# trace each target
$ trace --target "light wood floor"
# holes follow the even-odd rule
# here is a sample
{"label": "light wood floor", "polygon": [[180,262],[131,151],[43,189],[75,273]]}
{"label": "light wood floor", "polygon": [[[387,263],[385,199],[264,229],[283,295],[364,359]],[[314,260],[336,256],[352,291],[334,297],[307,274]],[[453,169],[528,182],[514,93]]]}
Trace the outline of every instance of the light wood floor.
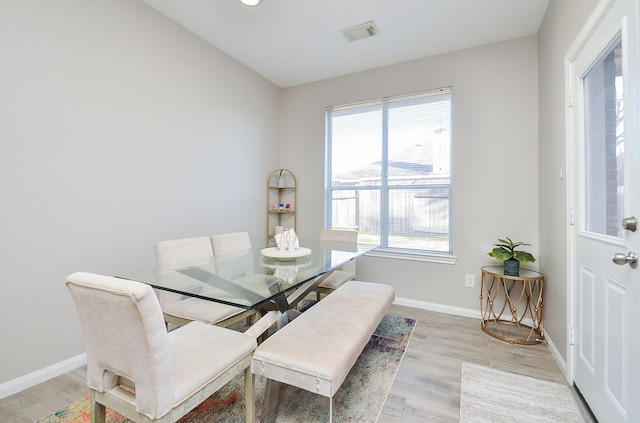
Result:
{"label": "light wood floor", "polygon": [[[459,422],[461,367],[462,362],[469,362],[561,383],[567,383],[546,345],[513,345],[493,338],[481,331],[479,320],[394,305],[390,313],[415,318],[418,322],[380,417],[377,423]],[[0,423],[31,423],[50,414],[87,395],[85,367],[83,367],[6,398],[0,401]],[[593,420],[585,417],[585,423]],[[531,421],[535,421],[534,413]]]}

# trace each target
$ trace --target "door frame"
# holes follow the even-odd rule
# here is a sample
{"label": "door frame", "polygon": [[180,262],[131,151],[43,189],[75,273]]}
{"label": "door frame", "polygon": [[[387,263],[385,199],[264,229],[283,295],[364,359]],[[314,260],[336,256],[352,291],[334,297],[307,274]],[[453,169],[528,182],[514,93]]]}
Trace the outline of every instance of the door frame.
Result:
{"label": "door frame", "polygon": [[[578,314],[577,240],[581,229],[574,218],[574,211],[580,203],[580,188],[578,184],[579,158],[577,140],[580,122],[576,121],[575,116],[578,104],[574,104],[571,91],[578,76],[575,72],[579,71],[572,64],[581,53],[594,33],[618,0],[601,0],[596,6],[565,56],[565,84],[566,104],[565,111],[567,184],[566,203],[568,215],[568,223],[566,227],[567,262],[566,305],[567,327],[566,339],[567,379],[572,385],[575,381],[578,349],[573,340],[573,328],[577,328]],[[620,22],[617,29],[633,37],[630,49],[625,52],[631,59],[631,70],[624,64],[623,75],[631,75],[630,79],[625,78],[625,109],[634,111],[629,120],[625,119],[625,126],[630,125],[629,133],[633,135],[633,147],[625,151],[632,163],[637,164],[640,160],[639,145],[640,131],[638,126],[640,93],[638,74],[640,66],[640,8],[635,0],[633,14]],[[625,217],[638,213],[638,196],[640,192],[632,187],[633,193],[630,202],[625,204]],[[640,383],[636,378],[640,371],[640,367],[637,361],[632,361],[628,370],[636,379],[628,388],[632,393],[640,391]],[[640,350],[640,330],[636,327],[630,341],[631,347],[634,351]],[[638,234],[632,235],[628,231],[625,235],[626,243],[630,240],[629,235],[633,240],[627,246],[638,252]],[[640,414],[640,410],[637,406],[628,408],[630,420],[637,419]],[[634,285],[634,300],[640,303],[640,296],[637,285]],[[625,31],[629,25],[634,25],[629,33]],[[631,180],[637,180],[637,172]]]}
{"label": "door frame", "polygon": [[567,282],[566,287],[566,296],[567,300],[566,315],[567,326],[566,339],[567,379],[571,385],[574,381],[577,349],[574,342],[574,331],[577,321],[578,282],[576,272],[577,255],[576,250],[576,241],[578,228],[575,222],[575,206],[579,200],[579,189],[577,185],[577,165],[575,161],[577,154],[575,118],[576,109],[575,109],[572,89],[576,77],[572,63],[582,51],[585,45],[597,27],[617,0],[602,0],[597,4],[592,13],[578,34],[565,56],[565,103],[566,157],[566,175],[567,181],[566,204],[568,223],[566,227],[567,266],[566,271]]}

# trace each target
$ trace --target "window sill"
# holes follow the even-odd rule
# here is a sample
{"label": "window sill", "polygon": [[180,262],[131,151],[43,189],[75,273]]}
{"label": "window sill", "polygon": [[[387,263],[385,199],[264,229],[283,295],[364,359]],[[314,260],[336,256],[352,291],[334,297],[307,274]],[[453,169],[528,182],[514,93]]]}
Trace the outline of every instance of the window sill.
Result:
{"label": "window sill", "polygon": [[439,254],[426,252],[422,253],[418,252],[409,252],[406,250],[387,248],[383,248],[379,247],[366,254],[366,256],[371,257],[390,258],[388,259],[405,260],[427,262],[451,265],[455,265],[457,260],[457,256],[450,254],[442,253],[444,254]]}

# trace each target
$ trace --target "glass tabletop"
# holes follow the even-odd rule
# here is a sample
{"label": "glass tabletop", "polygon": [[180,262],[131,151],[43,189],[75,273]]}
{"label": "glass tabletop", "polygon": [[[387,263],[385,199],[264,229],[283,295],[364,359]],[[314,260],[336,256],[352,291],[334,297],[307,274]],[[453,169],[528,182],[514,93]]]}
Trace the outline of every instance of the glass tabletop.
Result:
{"label": "glass tabletop", "polygon": [[543,275],[536,271],[528,269],[522,268],[519,269],[519,275],[505,275],[503,266],[485,266],[480,269],[489,274],[502,277],[506,277],[508,279],[513,279],[517,280],[524,279],[542,279]]}
{"label": "glass tabletop", "polygon": [[293,251],[281,252],[274,248],[256,249],[246,250],[192,261],[165,268],[158,268],[120,275],[118,277],[145,283],[155,288],[247,309],[263,308],[268,309],[286,309],[290,302],[286,300],[293,293],[303,289],[308,292],[318,283],[317,278],[372,250],[374,246],[332,241],[300,239],[300,248]]}

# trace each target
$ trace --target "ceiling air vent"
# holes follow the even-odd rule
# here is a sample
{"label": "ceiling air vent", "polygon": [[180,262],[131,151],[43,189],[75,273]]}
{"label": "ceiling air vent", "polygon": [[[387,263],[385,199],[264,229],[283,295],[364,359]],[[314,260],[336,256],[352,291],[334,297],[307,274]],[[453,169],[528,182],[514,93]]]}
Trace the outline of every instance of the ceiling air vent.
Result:
{"label": "ceiling air vent", "polygon": [[378,34],[379,32],[373,21],[370,21],[365,23],[348,28],[342,30],[345,37],[350,41],[354,41],[359,40],[365,38],[372,37]]}

